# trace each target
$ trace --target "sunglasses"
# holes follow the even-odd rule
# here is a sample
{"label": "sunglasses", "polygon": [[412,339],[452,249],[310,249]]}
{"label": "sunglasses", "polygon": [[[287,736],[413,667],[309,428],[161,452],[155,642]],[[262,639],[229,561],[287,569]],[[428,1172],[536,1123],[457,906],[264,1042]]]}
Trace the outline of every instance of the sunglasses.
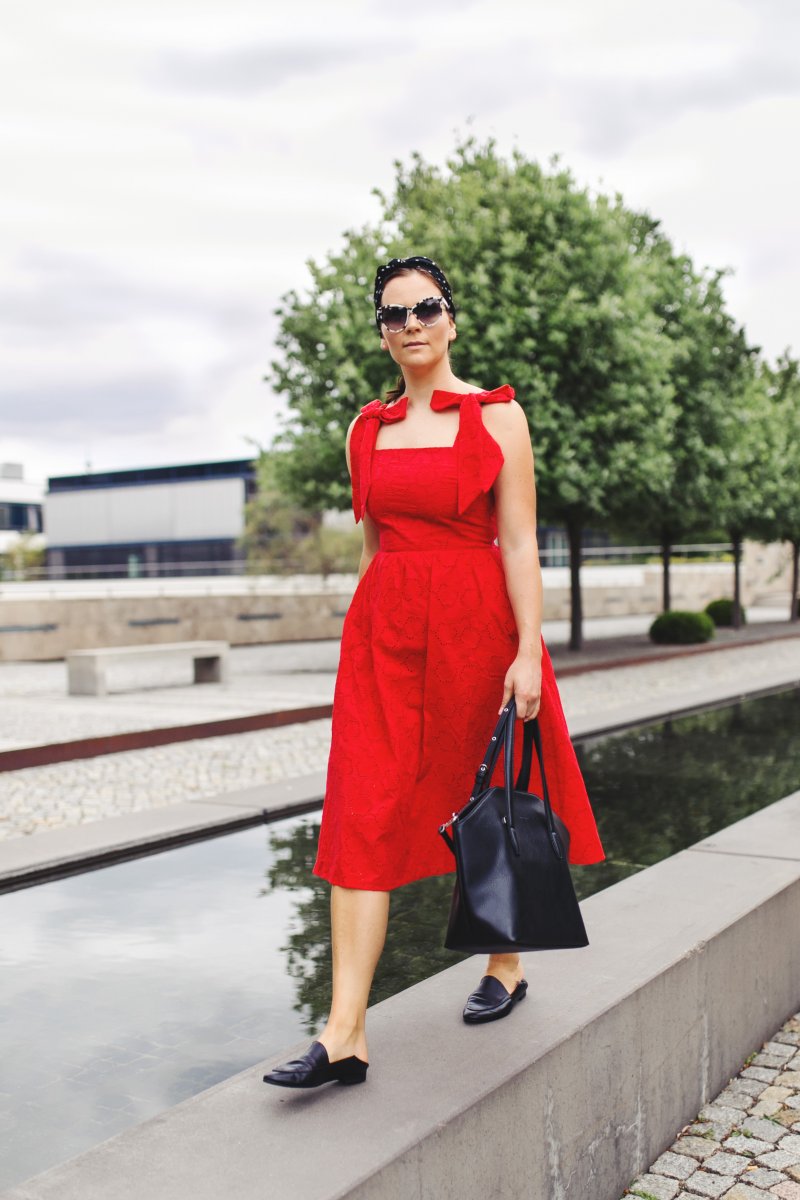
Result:
{"label": "sunglasses", "polygon": [[412,312],[423,326],[430,327],[436,324],[441,317],[446,307],[446,300],[442,297],[430,297],[420,301],[412,307],[394,304],[380,306],[377,310],[378,320],[384,325],[388,332],[395,333],[402,331],[406,327],[409,316]]}

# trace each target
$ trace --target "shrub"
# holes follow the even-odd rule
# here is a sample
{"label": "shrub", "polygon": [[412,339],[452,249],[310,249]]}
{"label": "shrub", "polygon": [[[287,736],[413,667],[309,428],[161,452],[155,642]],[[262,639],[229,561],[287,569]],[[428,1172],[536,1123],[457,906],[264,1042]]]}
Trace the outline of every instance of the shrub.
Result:
{"label": "shrub", "polygon": [[[716,600],[709,602],[704,611],[711,617],[716,626],[731,626],[733,622],[733,600],[730,598],[721,598]],[[742,624],[746,623],[746,611],[743,605],[741,607],[741,618]]]}
{"label": "shrub", "polygon": [[707,641],[713,639],[715,632],[714,620],[705,612],[674,610],[660,614],[652,623],[649,630],[650,639],[655,642],[665,644],[687,644]]}

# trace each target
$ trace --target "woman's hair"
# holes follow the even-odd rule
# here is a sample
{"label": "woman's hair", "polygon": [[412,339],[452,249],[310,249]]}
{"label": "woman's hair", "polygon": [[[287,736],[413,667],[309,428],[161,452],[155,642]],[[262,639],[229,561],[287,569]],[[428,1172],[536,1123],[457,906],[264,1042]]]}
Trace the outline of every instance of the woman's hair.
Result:
{"label": "woman's hair", "polygon": [[[397,275],[419,271],[431,277],[441,290],[447,308],[455,320],[456,310],[452,297],[452,292],[446,276],[436,262],[424,256],[411,256],[406,258],[394,258],[377,269],[374,288],[374,300],[376,325],[380,331],[380,322],[378,311],[381,304],[384,289],[389,280]],[[405,379],[400,373],[395,385],[385,393],[385,403],[391,403],[405,393]]]}
{"label": "woman's hair", "polygon": [[405,384],[404,377],[401,372],[397,378],[395,385],[387,390],[383,401],[387,404],[389,404],[400,398],[405,392]]}

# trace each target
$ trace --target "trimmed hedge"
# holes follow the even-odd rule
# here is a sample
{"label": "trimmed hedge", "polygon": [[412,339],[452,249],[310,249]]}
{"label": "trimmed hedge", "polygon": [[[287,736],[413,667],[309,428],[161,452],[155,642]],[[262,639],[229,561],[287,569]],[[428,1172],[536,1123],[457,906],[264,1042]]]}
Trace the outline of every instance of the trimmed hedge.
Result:
{"label": "trimmed hedge", "polygon": [[713,620],[706,612],[679,610],[671,610],[656,617],[649,629],[649,636],[652,641],[663,644],[686,644],[704,642],[712,639],[715,634],[715,625]]}
{"label": "trimmed hedge", "polygon": [[[713,619],[715,626],[732,626],[733,622],[733,598],[721,598],[716,600],[709,602],[704,611]],[[740,606],[742,624],[746,624],[746,611],[743,605]]]}

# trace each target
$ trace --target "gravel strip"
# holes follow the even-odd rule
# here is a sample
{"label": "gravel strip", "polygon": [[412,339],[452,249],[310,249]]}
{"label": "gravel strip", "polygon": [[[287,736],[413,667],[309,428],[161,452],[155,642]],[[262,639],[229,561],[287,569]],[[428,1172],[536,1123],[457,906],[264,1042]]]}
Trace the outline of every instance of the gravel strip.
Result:
{"label": "gravel strip", "polygon": [[[0,773],[0,840],[116,815],[214,796],[325,769],[330,749],[330,718],[258,731],[197,740]],[[575,725],[599,727],[613,724],[618,714],[630,714],[632,707],[643,713],[686,706],[707,697],[709,692],[743,691],[771,685],[778,679],[800,678],[800,639],[754,646],[740,646],[697,658],[690,657],[565,677],[558,685],[571,731]],[[309,691],[318,691],[318,678],[309,659]],[[26,709],[26,720],[36,720],[35,707]],[[197,720],[203,714],[183,712],[186,720]],[[79,707],[84,697],[70,699]],[[180,723],[174,710],[171,723]],[[147,698],[137,693],[139,704]]]}

